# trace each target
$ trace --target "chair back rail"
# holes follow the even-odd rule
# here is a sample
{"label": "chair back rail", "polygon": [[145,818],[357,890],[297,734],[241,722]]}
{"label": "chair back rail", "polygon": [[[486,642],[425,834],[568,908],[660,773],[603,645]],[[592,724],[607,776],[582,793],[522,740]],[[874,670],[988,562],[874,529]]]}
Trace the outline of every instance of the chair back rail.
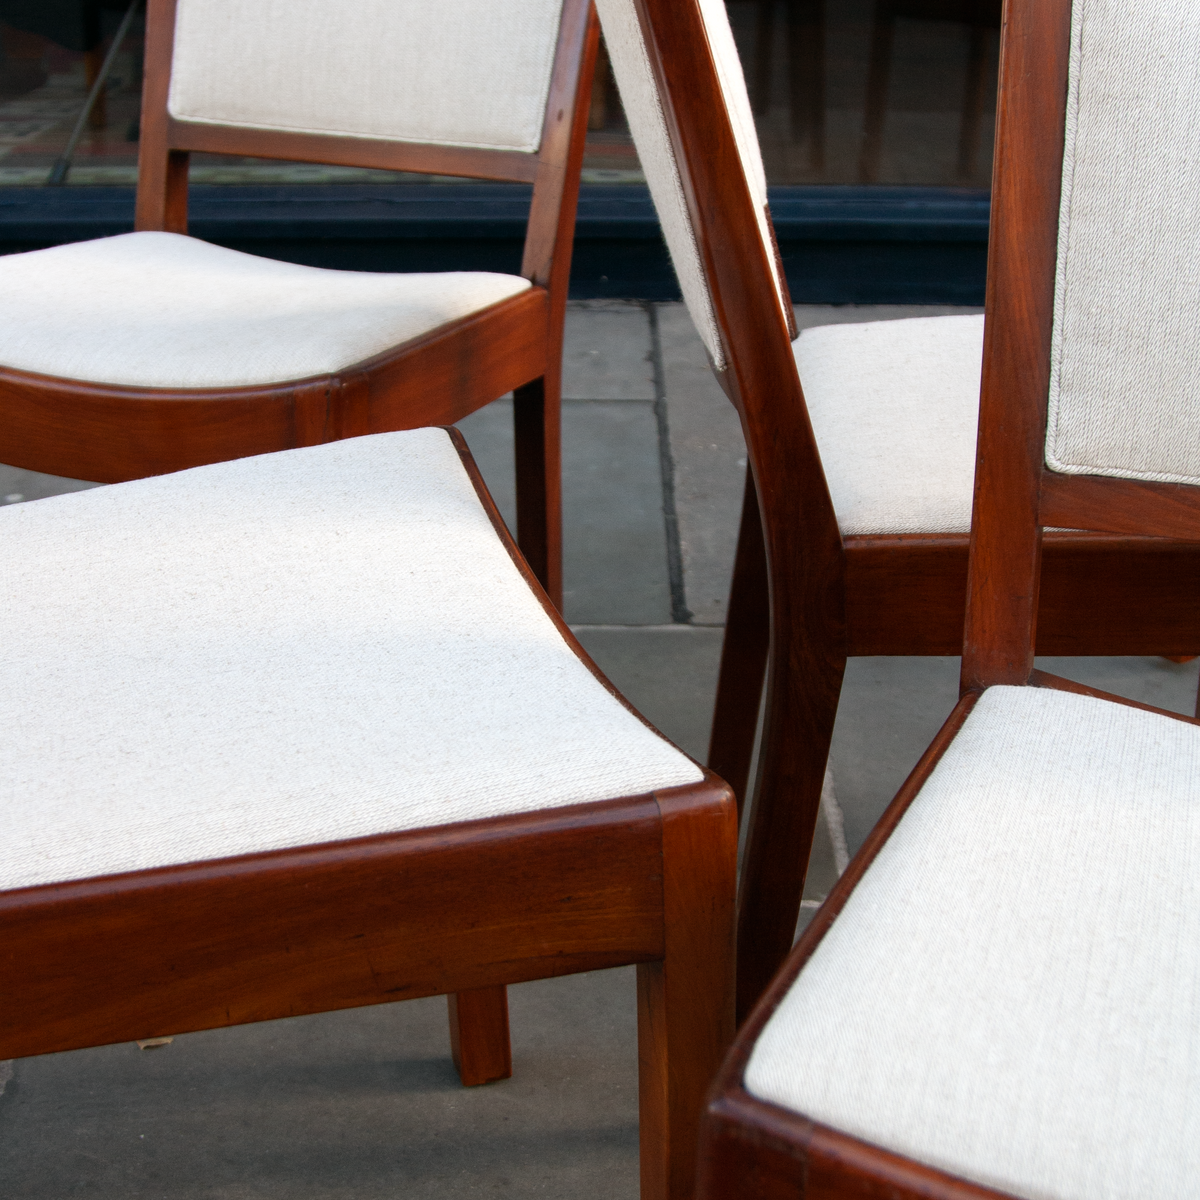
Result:
{"label": "chair back rail", "polygon": [[[811,841],[824,767],[791,734],[796,728],[831,727],[844,664],[837,645],[800,643],[785,631],[816,625],[844,633],[843,548],[791,348],[786,287],[778,274],[766,211],[755,190],[753,125],[739,136],[735,112],[750,109],[740,74],[721,54],[735,53],[723,4],[716,0],[681,6],[673,0],[597,0],[611,60],[689,310],[712,358],[717,377],[740,416],[760,507],[769,569],[770,633],[766,706],[747,856],[782,868],[780,857],[762,854],[765,842],[803,846]],[[744,889],[739,914],[739,955],[756,956],[765,933],[753,900],[780,894],[788,881],[761,877],[754,888]],[[729,122],[713,121],[712,113],[730,113]]]}
{"label": "chair back rail", "polygon": [[[964,689],[1027,681],[1032,667],[1043,526],[1200,540],[1200,420],[1190,399],[1195,387],[1200,328],[1187,284],[1198,264],[1191,239],[1176,235],[1196,222],[1189,168],[1180,166],[1178,146],[1189,146],[1193,103],[1178,91],[1177,55],[1200,47],[1200,14],[1174,0],[1160,0],[1118,38],[1107,23],[1128,18],[1088,0],[1009,0],[1000,80],[982,391],[962,682]],[[1120,160],[1137,163],[1128,179]],[[1162,195],[1183,198],[1163,207]]]}

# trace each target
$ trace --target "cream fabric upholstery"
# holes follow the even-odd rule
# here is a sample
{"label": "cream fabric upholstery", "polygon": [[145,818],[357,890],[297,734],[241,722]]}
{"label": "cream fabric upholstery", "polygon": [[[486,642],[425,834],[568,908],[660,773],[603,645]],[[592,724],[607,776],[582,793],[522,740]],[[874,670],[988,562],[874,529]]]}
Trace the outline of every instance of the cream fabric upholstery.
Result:
{"label": "cream fabric upholstery", "polygon": [[533,152],[539,148],[560,18],[561,0],[398,0],[256,0],[179,0],[168,107],[172,116],[193,122]]}
{"label": "cream fabric upholstery", "polygon": [[1200,7],[1192,0],[1146,0],[1133,6],[1105,0],[1074,0],[1046,462],[1062,472],[1200,484],[1200,326],[1195,286],[1199,276],[1200,158],[1196,152],[1196,130],[1200,120]]}
{"label": "cream fabric upholstery", "polygon": [[971,519],[984,317],[971,315],[821,326],[804,330],[792,346],[839,526],[844,535],[969,531]]}
{"label": "cream fabric upholstery", "polygon": [[[723,368],[725,361],[711,299],[683,191],[678,166],[668,134],[662,104],[644,44],[634,0],[596,0],[617,85],[689,313],[716,367]],[[729,116],[756,211],[759,226],[781,300],[784,294],[769,233],[765,173],[745,82],[723,0],[699,0]]]}
{"label": "cream fabric upholstery", "polygon": [[8,888],[587,802],[698,781],[702,771],[614,699],[567,647],[498,540],[445,430],[426,429],[361,438],[222,464],[0,509],[0,610],[3,680],[0,689],[0,887]]}
{"label": "cream fabric upholstery", "polygon": [[1200,727],[1101,700],[1038,688],[989,688],[763,1032],[744,1076],[751,1093],[899,1153],[1017,1195],[1045,1200],[1142,1200],[1195,1196],[1200,1162]]}
{"label": "cream fabric upholstery", "polygon": [[529,288],[524,278],[481,272],[393,274],[328,270],[258,258],[177,234],[142,232],[0,257],[0,365],[66,378],[135,386],[194,388],[274,383],[337,371]]}

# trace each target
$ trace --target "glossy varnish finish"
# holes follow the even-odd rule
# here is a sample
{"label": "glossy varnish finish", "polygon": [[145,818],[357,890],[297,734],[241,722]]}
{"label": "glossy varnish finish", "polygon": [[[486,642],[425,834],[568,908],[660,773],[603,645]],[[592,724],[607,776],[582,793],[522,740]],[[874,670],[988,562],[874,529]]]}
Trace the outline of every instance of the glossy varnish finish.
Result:
{"label": "glossy varnish finish", "polygon": [[[224,460],[379,432],[455,422],[507,392],[514,391],[518,542],[554,605],[562,601],[560,415],[562,335],[591,76],[599,33],[590,0],[565,0],[539,151],[531,154],[179,122],[167,110],[175,21],[175,0],[149,0],[140,140],[136,227],[187,234],[188,153],[202,151],[526,182],[534,184],[522,269],[531,289],[330,375],[265,386],[179,390],[124,387],[59,379],[0,367],[0,460],[19,467],[98,482],[116,482]],[[479,1027],[496,1031],[502,1027],[499,1009]],[[453,1036],[473,1041],[453,1012]],[[507,1046],[495,1045],[492,1058],[508,1056]]]}
{"label": "glossy varnish finish", "polygon": [[[968,535],[927,533],[840,537],[780,318],[769,311],[774,293],[754,241],[738,172],[718,159],[719,132],[707,118],[718,101],[681,77],[671,103],[679,126],[694,128],[693,215],[730,363],[722,383],[741,414],[757,493],[746,492],[728,614],[708,764],[740,795],[754,797],[739,902],[739,1015],[744,1017],[787,955],[793,939],[845,661],[849,655],[958,655],[962,650],[967,588]],[[1034,582],[1003,619],[1020,626],[1036,610],[1039,653],[1192,655],[1200,645],[1200,549],[1190,539],[1200,527],[1200,509],[1186,487],[1047,475],[1027,483],[1022,518],[1037,511],[1040,486],[1043,524],[1092,531],[1034,538],[1019,552],[1033,571],[1033,544],[1044,547],[1040,605]],[[1049,121],[1025,130],[1009,121],[997,130],[997,160],[1038,164],[1035,170],[997,175],[988,280],[1009,279],[990,296],[984,384],[994,397],[1019,384],[1046,392],[1062,138]],[[1033,112],[1061,113],[1065,95],[1066,33],[1051,48],[1056,73],[1022,81]],[[1089,496],[1121,494],[1123,515],[1102,525],[1092,519]],[[748,780],[765,671],[766,699],[758,781]],[[1033,417],[1021,443],[1030,456],[1041,455],[1044,418]],[[982,15],[988,6],[953,2],[942,15]],[[1009,30],[1007,55],[1012,59],[1024,34]],[[992,452],[981,442],[980,471],[991,470]],[[1023,680],[1031,664],[1021,654],[1012,675]],[[1155,525],[1138,523],[1153,503]]]}
{"label": "glossy varnish finish", "polygon": [[[505,984],[638,963],[642,1196],[647,1200],[687,1200],[693,1195],[696,1131],[705,1091],[733,1034],[733,953],[737,825],[732,793],[708,772],[696,785],[562,808],[0,893],[0,1059],[445,993],[460,993],[451,1003],[454,1054],[466,1082],[482,1083],[509,1073]],[[575,640],[512,542],[461,437],[451,433],[497,535],[568,645],[609,691],[616,694]]]}
{"label": "glossy varnish finish", "polygon": [[[814,917],[741,1031],[712,1090],[702,1132],[700,1196],[707,1200],[729,1197],[890,1200],[983,1200],[1004,1194],[909,1159],[749,1095],[742,1082],[758,1037],[958,732],[983,689],[998,684],[1033,686],[1088,695],[1194,724],[1198,721],[1112,696],[1033,669],[1034,649],[1068,642],[1071,611],[1088,623],[1090,605],[1110,602],[1085,590],[1126,562],[1156,570],[1172,562],[1187,575],[1190,547],[1170,538],[1200,538],[1200,529],[1190,523],[1199,489],[1049,474],[1043,463],[1070,0],[1008,0],[1004,35],[978,464],[967,590],[961,700],[921,761]],[[1142,618],[1152,638],[1186,629],[1147,607]],[[1053,523],[1089,528],[1099,535],[1042,533],[1041,525]],[[1066,566],[1073,563],[1081,572],[1071,609]]]}

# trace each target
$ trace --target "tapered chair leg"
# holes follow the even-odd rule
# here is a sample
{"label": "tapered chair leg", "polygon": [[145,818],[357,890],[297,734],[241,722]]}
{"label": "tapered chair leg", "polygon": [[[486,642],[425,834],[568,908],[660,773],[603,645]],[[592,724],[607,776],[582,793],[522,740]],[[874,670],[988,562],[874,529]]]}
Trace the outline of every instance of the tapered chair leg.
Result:
{"label": "tapered chair leg", "polygon": [[739,890],[737,1015],[743,1021],[783,962],[793,943],[846,662],[844,644],[837,629],[811,628],[792,661],[776,665],[767,698],[758,776],[755,785]]}
{"label": "tapered chair leg", "polygon": [[563,598],[562,563],[561,438],[561,371],[556,365],[546,376],[514,390],[514,417],[517,517],[517,542],[530,567],[556,607],[561,611]]}
{"label": "tapered chair leg", "polygon": [[463,1086],[473,1087],[511,1077],[512,1072],[511,1048],[506,986],[498,985],[447,995],[453,1061]]}
{"label": "tapered chair leg", "polygon": [[699,1123],[707,1090],[733,1037],[734,898],[737,843],[736,813],[731,799],[720,808],[710,805],[700,810],[668,795],[658,798],[663,817],[664,959],[638,965],[639,1130],[640,1134],[641,1200],[690,1200],[694,1196]]}
{"label": "tapered chair leg", "polygon": [[727,782],[737,796],[739,817],[745,803],[769,645],[769,597],[767,567],[758,502],[752,475],[747,471],[741,520],[723,644],[708,758],[709,768]]}

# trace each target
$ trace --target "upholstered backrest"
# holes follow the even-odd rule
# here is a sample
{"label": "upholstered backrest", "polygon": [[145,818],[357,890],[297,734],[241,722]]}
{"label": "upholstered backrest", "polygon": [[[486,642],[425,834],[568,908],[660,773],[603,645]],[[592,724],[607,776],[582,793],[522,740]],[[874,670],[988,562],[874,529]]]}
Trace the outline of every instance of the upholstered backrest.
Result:
{"label": "upholstered backrest", "polygon": [[[643,41],[634,0],[597,0],[597,7],[615,77],[638,152],[688,309],[713,361],[720,368],[725,362],[711,297],[686,203],[678,166],[667,131],[662,104]],[[700,6],[746,179],[752,195],[762,237],[781,299],[784,295],[767,212],[766,179],[749,99],[723,0],[700,0]]]}
{"label": "upholstered backrest", "polygon": [[178,0],[174,49],[168,107],[173,117],[191,122],[536,153],[540,143],[559,26],[560,0]]}
{"label": "upholstered backrest", "polygon": [[1135,5],[1107,0],[1074,0],[1045,462],[1053,471],[1200,484],[1200,118],[1200,5],[1194,0],[1143,0]]}

